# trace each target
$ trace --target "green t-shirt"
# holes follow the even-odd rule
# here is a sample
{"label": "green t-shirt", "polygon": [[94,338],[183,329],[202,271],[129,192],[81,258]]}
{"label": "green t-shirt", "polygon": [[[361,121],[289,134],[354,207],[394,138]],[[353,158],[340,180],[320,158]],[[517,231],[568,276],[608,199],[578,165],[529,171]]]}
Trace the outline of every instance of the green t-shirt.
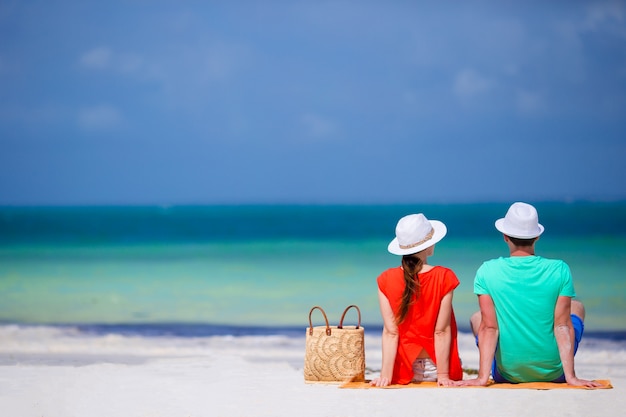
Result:
{"label": "green t-shirt", "polygon": [[524,256],[493,259],[484,263],[477,271],[474,283],[474,292],[478,295],[488,294],[494,301],[499,331],[498,347],[496,353],[496,360],[499,373],[511,382],[551,381],[561,376],[563,372],[554,332],[554,313],[558,296],[576,297],[570,270],[566,262],[534,256]]}

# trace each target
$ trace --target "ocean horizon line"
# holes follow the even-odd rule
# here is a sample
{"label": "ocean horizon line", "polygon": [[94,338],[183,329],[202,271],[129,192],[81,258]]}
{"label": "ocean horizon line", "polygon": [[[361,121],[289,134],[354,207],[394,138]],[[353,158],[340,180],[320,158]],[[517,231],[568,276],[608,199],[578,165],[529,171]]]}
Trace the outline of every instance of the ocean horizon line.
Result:
{"label": "ocean horizon line", "polygon": [[[62,206],[0,207],[0,244],[22,243],[47,241],[51,243],[101,241],[119,242],[142,241],[196,242],[206,240],[241,238],[260,240],[282,238],[388,238],[400,217],[420,211],[430,219],[442,220],[448,227],[450,236],[494,236],[493,222],[504,215],[509,203],[464,203],[460,204],[423,204],[419,207],[412,204],[358,205],[246,205],[148,206]],[[626,201],[607,203],[582,202],[578,203],[536,203],[542,221],[552,236],[626,235]]]}
{"label": "ocean horizon line", "polygon": [[511,204],[516,201],[523,201],[532,204],[561,204],[565,205],[578,204],[626,204],[626,196],[623,197],[591,198],[527,198],[476,200],[451,200],[376,202],[361,201],[347,202],[331,201],[325,202],[269,201],[265,202],[261,201],[231,202],[226,201],[220,202],[178,202],[174,203],[152,202],[92,202],[64,203],[0,203],[0,209],[9,208],[116,208],[158,208],[163,209],[193,207],[326,207],[389,207],[422,205],[426,206],[459,205],[474,205]]}

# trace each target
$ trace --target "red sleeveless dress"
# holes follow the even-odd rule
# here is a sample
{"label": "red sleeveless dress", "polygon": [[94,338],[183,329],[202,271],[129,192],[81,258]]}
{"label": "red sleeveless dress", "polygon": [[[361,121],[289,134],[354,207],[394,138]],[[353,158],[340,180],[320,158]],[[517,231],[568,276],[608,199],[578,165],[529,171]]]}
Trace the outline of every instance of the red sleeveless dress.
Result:
{"label": "red sleeveless dress", "polygon": [[[399,336],[398,345],[393,374],[392,383],[407,384],[413,379],[413,363],[424,348],[435,364],[437,364],[434,343],[434,332],[441,301],[445,295],[454,289],[459,285],[459,281],[453,271],[445,267],[437,266],[427,272],[418,274],[421,289],[418,299],[409,308],[406,318],[398,327]],[[402,267],[396,267],[384,271],[377,279],[379,288],[389,301],[394,313],[398,312],[405,285]],[[453,310],[451,320],[451,336],[449,375],[451,380],[459,380],[463,379],[463,373],[457,345],[457,327]]]}

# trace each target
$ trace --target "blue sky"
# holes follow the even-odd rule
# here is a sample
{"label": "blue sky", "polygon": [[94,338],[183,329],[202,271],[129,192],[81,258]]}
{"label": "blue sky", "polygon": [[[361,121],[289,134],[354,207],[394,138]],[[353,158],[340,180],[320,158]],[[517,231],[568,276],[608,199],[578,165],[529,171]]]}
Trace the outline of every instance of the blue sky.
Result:
{"label": "blue sky", "polygon": [[3,0],[0,7],[0,205],[65,204],[354,203],[459,202],[476,201],[626,199],[626,1],[467,1],[459,2],[393,1],[24,1]]}

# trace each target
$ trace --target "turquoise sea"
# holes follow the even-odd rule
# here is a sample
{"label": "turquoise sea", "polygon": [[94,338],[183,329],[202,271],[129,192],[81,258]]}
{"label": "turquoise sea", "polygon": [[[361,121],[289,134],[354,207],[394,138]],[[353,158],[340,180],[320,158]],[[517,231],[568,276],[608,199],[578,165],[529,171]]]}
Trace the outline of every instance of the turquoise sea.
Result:
{"label": "turquoise sea", "polygon": [[[144,332],[226,332],[301,329],[307,326],[309,309],[316,304],[325,308],[332,325],[347,305],[357,304],[361,310],[363,323],[375,327],[381,324],[376,295],[376,278],[381,271],[399,263],[399,258],[385,251],[399,217],[421,211],[429,218],[443,221],[448,227],[448,236],[438,244],[430,263],[451,267],[462,281],[453,298],[460,329],[467,329],[467,319],[478,306],[471,287],[475,271],[485,259],[507,255],[506,247],[492,223],[504,215],[510,203],[484,204],[438,204],[350,206],[214,206],[131,207],[0,207],[0,322],[14,324],[77,325],[140,329]],[[600,203],[551,203],[535,203],[546,231],[537,244],[537,254],[564,259],[571,268],[578,297],[587,305],[586,331],[619,338],[626,336],[626,202]]]}

